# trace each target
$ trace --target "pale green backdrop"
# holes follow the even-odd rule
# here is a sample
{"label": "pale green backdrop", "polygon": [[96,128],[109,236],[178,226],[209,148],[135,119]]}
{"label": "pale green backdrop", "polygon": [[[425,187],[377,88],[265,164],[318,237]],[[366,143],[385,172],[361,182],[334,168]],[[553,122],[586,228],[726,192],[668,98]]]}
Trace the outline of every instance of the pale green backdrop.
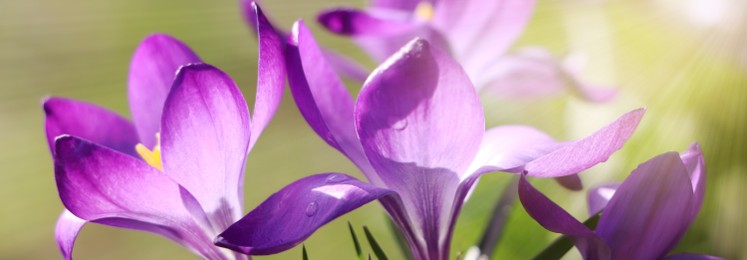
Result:
{"label": "pale green backdrop", "polygon": [[[528,30],[516,46],[543,45],[560,54],[579,50],[588,60],[584,76],[592,81],[619,88],[620,96],[609,104],[588,104],[568,95],[529,103],[484,97],[488,124],[523,123],[538,127],[561,139],[580,138],[626,111],[645,105],[649,111],[632,139],[612,160],[581,175],[588,184],[621,180],[640,163],[654,155],[673,150],[683,151],[692,140],[701,142],[710,172],[705,207],[676,251],[707,253],[738,259],[747,259],[744,218],[746,214],[747,150],[745,106],[747,99],[747,44],[744,6],[740,0],[713,1],[727,5],[715,14],[700,15],[698,7],[687,6],[700,1],[623,1],[542,0]],[[126,97],[126,77],[131,53],[141,39],[152,32],[170,33],[190,45],[205,61],[223,69],[236,80],[251,103],[256,79],[256,44],[240,15],[236,1],[155,1],[151,0],[103,1],[0,0],[0,148],[0,259],[52,259],[60,257],[53,236],[54,223],[62,207],[57,195],[51,161],[43,133],[43,113],[39,106],[41,98],[52,95],[70,97],[97,103],[129,116]],[[316,136],[304,123],[287,91],[282,107],[250,155],[246,170],[246,211],[292,180],[318,172],[339,171],[361,176],[352,164]],[[91,224],[81,232],[74,255],[79,259],[155,259],[196,258],[167,240],[154,235]],[[355,255],[345,222],[351,221],[362,235],[361,225],[368,225],[393,259],[401,258],[381,208],[375,202],[326,225],[305,242],[312,259],[350,259]],[[373,66],[356,46],[317,27],[313,19],[317,10],[342,4],[364,7],[363,0],[266,0],[263,9],[286,30],[297,18],[305,18],[323,44],[339,52],[351,53],[368,65]],[[460,217],[452,250],[455,254],[476,243],[494,201],[509,176],[499,173],[485,177]],[[557,235],[542,230],[519,206],[513,208],[508,230],[494,258],[512,259],[532,257]],[[551,180],[536,180],[539,187],[580,218],[585,218],[584,193],[560,190]],[[259,259],[301,259],[300,247],[284,253]],[[355,92],[360,87],[352,82],[348,87]]]}

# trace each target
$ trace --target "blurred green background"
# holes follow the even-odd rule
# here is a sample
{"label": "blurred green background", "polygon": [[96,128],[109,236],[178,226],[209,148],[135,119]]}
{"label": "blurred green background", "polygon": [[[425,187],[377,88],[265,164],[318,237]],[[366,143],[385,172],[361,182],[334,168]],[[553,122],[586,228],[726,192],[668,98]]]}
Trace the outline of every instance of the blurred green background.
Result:
{"label": "blurred green background", "polygon": [[[589,104],[568,95],[530,102],[484,98],[488,125],[525,123],[547,131],[560,140],[583,137],[630,109],[645,106],[649,110],[633,139],[607,162],[581,175],[587,185],[621,180],[638,164],[655,155],[669,151],[682,151],[693,141],[701,142],[708,166],[708,192],[702,212],[675,251],[712,254],[735,259],[747,259],[745,187],[747,183],[747,125],[747,4],[740,0],[634,0],[622,1],[540,0],[533,21],[516,46],[546,46],[559,55],[572,51],[582,53],[587,59],[586,79],[619,88],[620,96],[609,104]],[[256,44],[239,13],[237,1],[97,1],[1,0],[0,5],[0,100],[0,164],[2,168],[0,175],[0,259],[52,259],[60,257],[53,235],[54,224],[62,208],[55,187],[51,159],[46,148],[40,99],[50,95],[70,97],[96,103],[128,116],[126,78],[130,55],[140,40],[152,32],[167,32],[186,42],[207,62],[222,68],[235,79],[251,103],[256,81]],[[350,162],[318,138],[305,124],[287,91],[283,105],[248,159],[245,212],[290,181],[318,172],[338,171],[362,176]],[[139,259],[196,258],[167,240],[154,235],[93,224],[81,231],[74,256],[79,259]],[[312,259],[354,258],[354,252],[345,221],[351,221],[362,235],[361,225],[368,225],[393,259],[401,258],[381,207],[375,202],[338,219],[319,230],[305,242]],[[264,11],[275,19],[280,27],[288,29],[295,19],[305,18],[321,43],[339,52],[349,53],[373,67],[358,48],[346,40],[324,32],[313,22],[316,11],[339,5],[366,6],[363,0],[268,0],[263,3]],[[498,173],[484,177],[458,221],[452,250],[455,255],[477,242],[496,198],[510,176]],[[532,221],[519,205],[512,210],[508,226],[494,259],[521,259],[533,256],[558,235],[547,232]],[[552,180],[535,180],[537,186],[580,219],[585,218],[585,192],[562,191]],[[280,254],[257,259],[301,259],[299,247]],[[350,82],[349,87],[356,92],[359,86]],[[565,258],[578,258],[573,251]]]}

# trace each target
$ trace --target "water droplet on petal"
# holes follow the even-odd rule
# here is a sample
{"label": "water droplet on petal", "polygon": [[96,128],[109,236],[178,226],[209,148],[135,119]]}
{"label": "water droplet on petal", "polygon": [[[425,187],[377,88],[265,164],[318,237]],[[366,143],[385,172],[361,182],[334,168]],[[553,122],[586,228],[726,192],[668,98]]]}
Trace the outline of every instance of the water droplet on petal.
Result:
{"label": "water droplet on petal", "polygon": [[346,179],[344,175],[338,174],[331,174],[325,179],[326,183],[338,183],[343,181]]}
{"label": "water droplet on petal", "polygon": [[399,131],[401,131],[407,128],[408,124],[407,120],[405,119],[398,121],[392,124],[391,127],[393,129]]}
{"label": "water droplet on petal", "polygon": [[309,217],[313,216],[318,210],[318,203],[315,201],[313,201],[307,205],[305,212],[305,214]]}

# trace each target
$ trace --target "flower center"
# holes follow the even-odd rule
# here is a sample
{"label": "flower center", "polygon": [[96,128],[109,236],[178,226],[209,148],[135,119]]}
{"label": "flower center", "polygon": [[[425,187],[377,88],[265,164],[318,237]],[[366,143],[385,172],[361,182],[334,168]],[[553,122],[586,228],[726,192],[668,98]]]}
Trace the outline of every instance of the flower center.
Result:
{"label": "flower center", "polygon": [[425,21],[429,21],[433,19],[434,13],[434,9],[433,5],[429,2],[425,1],[421,1],[416,7],[415,12],[415,16],[421,20]]}
{"label": "flower center", "polygon": [[161,159],[160,138],[160,133],[156,133],[157,143],[152,150],[148,149],[145,145],[141,144],[142,143],[137,144],[135,148],[137,152],[145,162],[162,172],[163,172],[163,167]]}

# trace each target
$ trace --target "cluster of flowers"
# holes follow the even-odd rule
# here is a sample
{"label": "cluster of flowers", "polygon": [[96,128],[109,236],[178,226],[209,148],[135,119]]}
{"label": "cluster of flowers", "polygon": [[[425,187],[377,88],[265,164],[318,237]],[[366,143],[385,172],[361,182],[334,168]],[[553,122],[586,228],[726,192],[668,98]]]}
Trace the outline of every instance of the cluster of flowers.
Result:
{"label": "cluster of flowers", "polygon": [[[349,59],[318,46],[310,30],[299,20],[288,34],[273,26],[254,2],[241,2],[247,19],[257,34],[259,50],[256,102],[251,116],[242,93],[227,74],[201,60],[188,46],[169,36],[158,34],[147,37],[135,51],[129,74],[129,100],[133,122],[96,105],[55,96],[44,101],[47,140],[54,159],[56,183],[65,209],[56,226],[56,238],[65,259],[71,258],[75,238],[86,222],[151,232],[163,236],[207,259],[226,259],[278,253],[298,245],[322,225],[371,201],[378,200],[398,227],[415,259],[448,259],[452,233],[461,208],[481,174],[503,172],[521,175],[518,195],[526,211],[548,230],[569,235],[585,259],[651,259],[665,257],[681,238],[701,207],[705,183],[704,160],[696,143],[683,153],[665,153],[642,164],[620,185],[595,188],[590,191],[590,213],[604,212],[593,232],[531,186],[526,177],[557,178],[568,186],[579,186],[578,173],[608,159],[632,135],[645,111],[637,108],[583,139],[560,142],[529,126],[508,125],[486,129],[478,92],[484,89],[514,97],[535,97],[569,89],[590,101],[604,101],[615,95],[612,91],[582,83],[569,68],[543,51],[504,54],[529,21],[534,3],[526,0],[466,1],[375,0],[367,11],[341,8],[320,14],[319,21],[331,31],[350,36],[381,63],[370,75]],[[342,173],[325,173],[308,176],[289,184],[242,217],[245,159],[280,104],[286,78],[300,113],[320,137],[350,159],[365,174],[368,183]],[[355,101],[336,73],[365,82]],[[693,259],[695,255],[669,256]]]}

